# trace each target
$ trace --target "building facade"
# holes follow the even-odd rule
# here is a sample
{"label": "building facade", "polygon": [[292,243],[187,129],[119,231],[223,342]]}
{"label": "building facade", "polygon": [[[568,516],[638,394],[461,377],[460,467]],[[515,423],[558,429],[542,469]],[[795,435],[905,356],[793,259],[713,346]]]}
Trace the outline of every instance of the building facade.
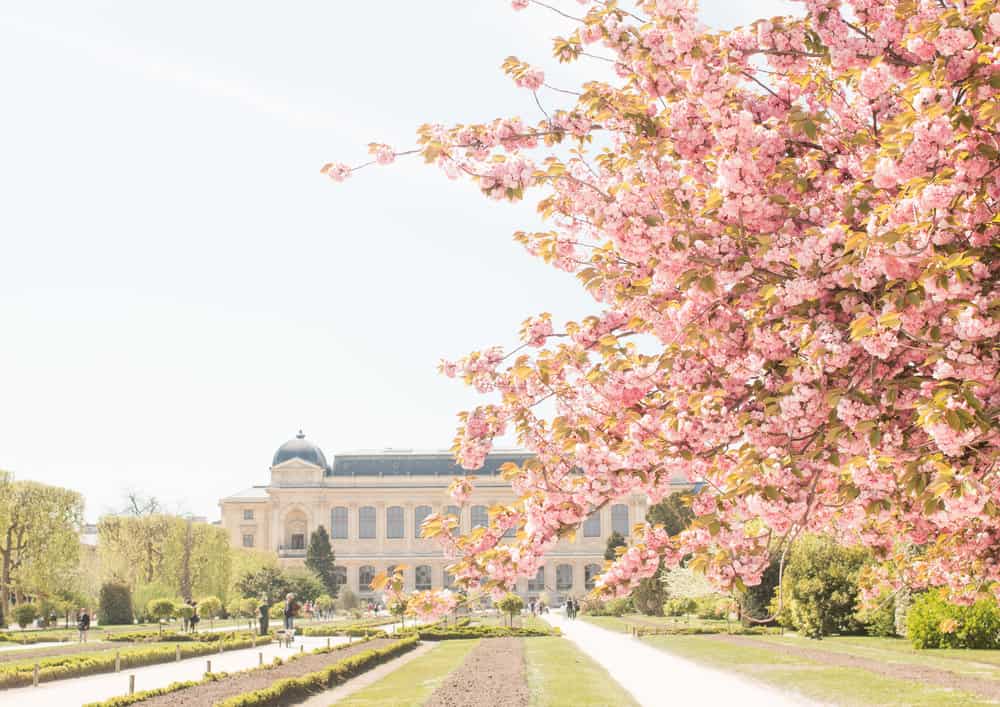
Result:
{"label": "building facade", "polygon": [[[342,583],[364,598],[372,595],[369,585],[376,573],[403,564],[406,590],[437,589],[451,585],[445,570],[448,563],[435,541],[420,538],[420,524],[431,513],[449,513],[459,518],[462,533],[487,524],[490,506],[515,500],[510,485],[500,479],[498,468],[506,462],[521,463],[531,455],[518,450],[497,451],[489,455],[483,468],[476,472],[475,492],[464,507],[455,506],[446,490],[454,477],[468,473],[457,467],[450,453],[391,450],[337,454],[330,464],[320,449],[300,433],[279,448],[272,459],[269,484],[253,487],[221,500],[222,523],[234,546],[274,551],[284,565],[302,565],[311,533],[321,525],[329,533]],[[573,540],[562,540],[546,557],[546,563],[533,580],[521,580],[517,590],[529,598],[545,590],[552,596],[581,595],[593,587],[593,578],[601,571],[608,536],[616,530],[627,537],[633,524],[646,518],[646,497],[636,495],[591,515]]]}

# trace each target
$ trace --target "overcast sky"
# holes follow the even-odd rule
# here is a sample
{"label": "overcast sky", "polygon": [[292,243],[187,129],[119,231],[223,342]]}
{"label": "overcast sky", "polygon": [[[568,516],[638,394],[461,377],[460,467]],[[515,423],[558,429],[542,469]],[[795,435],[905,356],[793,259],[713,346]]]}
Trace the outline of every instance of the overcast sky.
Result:
{"label": "overcast sky", "polygon": [[[560,67],[550,60],[550,36],[569,33],[566,22],[539,8],[513,13],[507,0],[306,1],[287,3],[252,1],[175,2],[6,0],[0,7],[3,112],[0,121],[0,469],[84,492],[89,520],[117,506],[128,487],[159,497],[171,506],[216,518],[218,498],[267,479],[272,452],[301,427],[328,454],[359,448],[448,448],[455,428],[455,413],[478,401],[469,390],[436,374],[436,361],[491,344],[509,345],[526,315],[549,310],[559,319],[581,317],[595,309],[571,277],[532,259],[510,239],[512,231],[536,225],[531,205],[496,204],[416,161],[368,170],[337,186],[317,173],[325,160],[362,161],[371,140],[408,148],[422,122],[475,122],[506,114],[538,119],[531,97],[504,77],[498,66],[510,53],[547,69],[551,82],[568,86],[594,70],[593,66]],[[703,1],[705,23],[727,27],[790,10],[781,0]],[[551,0],[556,5],[578,13],[574,0]],[[561,105],[558,94],[547,93],[547,106]]]}

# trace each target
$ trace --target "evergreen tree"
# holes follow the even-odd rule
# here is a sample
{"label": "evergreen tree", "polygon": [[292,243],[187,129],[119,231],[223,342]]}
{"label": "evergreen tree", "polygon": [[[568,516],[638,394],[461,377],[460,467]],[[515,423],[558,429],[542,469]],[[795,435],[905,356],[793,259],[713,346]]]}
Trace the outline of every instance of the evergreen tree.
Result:
{"label": "evergreen tree", "polygon": [[604,555],[605,560],[613,561],[617,558],[616,549],[618,547],[625,547],[627,544],[623,535],[617,531],[613,531],[608,538],[606,548]]}
{"label": "evergreen tree", "polygon": [[335,555],[332,549],[327,532],[321,524],[311,535],[306,556],[305,565],[317,575],[331,597],[336,597],[338,587],[334,571]]}

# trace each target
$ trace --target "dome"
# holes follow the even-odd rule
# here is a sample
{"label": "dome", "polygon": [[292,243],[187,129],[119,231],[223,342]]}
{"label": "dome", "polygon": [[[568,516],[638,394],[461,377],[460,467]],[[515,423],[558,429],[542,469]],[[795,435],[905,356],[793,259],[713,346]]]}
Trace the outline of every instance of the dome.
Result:
{"label": "dome", "polygon": [[303,433],[300,429],[295,438],[281,445],[275,453],[272,460],[272,467],[295,458],[326,469],[327,463],[324,454],[320,448],[305,438]]}

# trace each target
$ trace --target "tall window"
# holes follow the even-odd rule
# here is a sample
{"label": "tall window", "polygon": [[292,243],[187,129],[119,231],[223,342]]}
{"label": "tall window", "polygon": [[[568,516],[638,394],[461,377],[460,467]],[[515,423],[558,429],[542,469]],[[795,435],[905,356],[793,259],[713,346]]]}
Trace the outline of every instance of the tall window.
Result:
{"label": "tall window", "polygon": [[545,586],[545,576],[544,565],[543,567],[539,567],[534,578],[528,580],[528,592],[540,592],[544,590]]}
{"label": "tall window", "polygon": [[452,589],[454,586],[455,577],[445,570],[443,573],[443,582],[444,588]]}
{"label": "tall window", "polygon": [[348,508],[343,506],[339,506],[332,509],[331,514],[331,537],[334,539],[348,539]]}
{"label": "tall window", "polygon": [[616,504],[611,507],[611,513],[612,531],[615,531],[627,538],[630,534],[629,519],[629,513],[628,506],[624,504]]}
{"label": "tall window", "polygon": [[296,550],[301,550],[305,549],[305,535],[296,533],[291,535],[290,540],[290,545],[291,549]]}
{"label": "tall window", "polygon": [[432,585],[432,570],[430,566],[426,565],[420,565],[416,567],[415,574],[415,590],[430,590]]}
{"label": "tall window", "polygon": [[347,581],[347,568],[344,566],[335,566],[333,569],[333,574],[332,576],[335,584],[338,588],[346,585]]}
{"label": "tall window", "polygon": [[244,509],[243,514],[243,520],[248,521],[254,520],[254,510],[250,509]]}
{"label": "tall window", "polygon": [[399,506],[392,506],[387,508],[386,513],[386,520],[387,524],[386,537],[392,539],[404,538],[404,509]]}
{"label": "tall window", "polygon": [[431,506],[426,505],[416,506],[414,513],[414,538],[420,538],[422,534],[421,526],[425,520],[432,512]]}
{"label": "tall window", "polygon": [[368,592],[372,591],[370,586],[376,574],[374,566],[366,565],[359,568],[359,592]]}
{"label": "tall window", "polygon": [[588,516],[583,525],[583,533],[584,537],[601,537],[601,520],[599,511],[596,511],[589,516]]}
{"label": "tall window", "polygon": [[585,568],[585,589],[590,590],[594,589],[595,583],[595,578],[601,573],[601,566],[594,564],[588,564]]}
{"label": "tall window", "polygon": [[487,506],[482,505],[477,505],[472,507],[471,512],[471,528],[482,527],[487,527],[489,523]]}
{"label": "tall window", "polygon": [[254,547],[254,536],[251,534],[244,534],[242,539],[244,547]]}
{"label": "tall window", "polygon": [[458,523],[458,531],[461,532],[462,528],[461,507],[453,505],[445,506],[445,514],[453,516]]}
{"label": "tall window", "polygon": [[556,569],[556,589],[559,591],[567,591],[572,589],[573,581],[573,569],[571,565],[567,564],[559,564]]}
{"label": "tall window", "polygon": [[359,518],[359,538],[364,539],[374,539],[376,536],[376,509],[371,506],[360,507],[358,512]]}

